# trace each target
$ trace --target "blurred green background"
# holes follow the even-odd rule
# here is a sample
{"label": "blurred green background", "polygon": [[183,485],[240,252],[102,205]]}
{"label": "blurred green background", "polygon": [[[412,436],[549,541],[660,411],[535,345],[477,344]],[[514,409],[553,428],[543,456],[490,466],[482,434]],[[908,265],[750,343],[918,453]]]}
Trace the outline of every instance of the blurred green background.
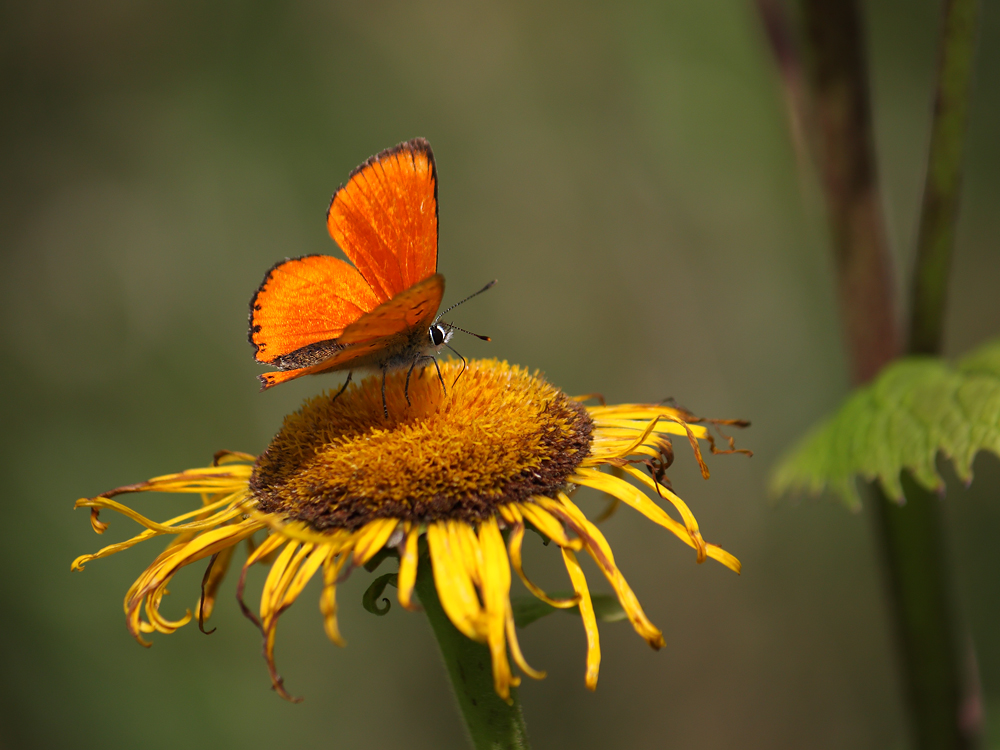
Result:
{"label": "blurred green background", "polygon": [[[670,477],[700,519],[705,535],[742,558],[740,578],[713,563],[697,566],[688,548],[626,508],[604,527],[622,569],[668,644],[654,654],[626,624],[602,625],[604,659],[597,693],[583,688],[585,641],[579,622],[557,614],[521,633],[527,659],[550,676],[521,690],[535,747],[902,748],[904,729],[869,520],[827,500],[771,503],[764,490],[768,470],[798,434],[837,404],[847,389],[823,213],[813,173],[798,168],[773,64],[751,4],[722,0],[699,2],[203,2],[6,2],[1,9],[0,307],[2,311],[4,539],[0,547],[0,748],[463,747],[462,731],[427,623],[397,607],[378,619],[359,606],[370,575],[357,573],[339,592],[346,650],[325,641],[315,582],[281,621],[277,665],[304,704],[288,705],[271,692],[257,632],[237,611],[231,577],[223,587],[211,638],[189,626],[143,650],[126,633],[120,600],[161,546],[157,541],[70,573],[72,558],[135,533],[132,522],[104,513],[112,528],[99,539],[74,499],[208,461],[219,448],[259,452],[303,397],[340,381],[308,378],[260,395],[246,332],[247,302],[268,267],[282,257],[335,250],[323,218],[329,197],[353,167],[377,151],[419,134],[433,143],[439,171],[440,263],[452,302],[496,276],[498,287],[456,313],[454,322],[494,338],[457,342],[465,356],[496,356],[539,369],[569,393],[602,392],[611,401],[675,398],[701,415],[752,419],[739,441],[756,456],[711,457],[712,481],[704,483],[683,444]],[[939,4],[930,0],[892,0],[867,7],[876,134],[890,232],[901,269],[910,268],[926,143]],[[997,241],[1000,231],[1000,19],[990,6],[984,15],[947,336],[947,351],[958,354],[999,330]],[[960,610],[975,639],[988,709],[1000,724],[1000,520],[998,460],[981,455],[971,490],[951,482],[945,504]],[[551,588],[566,586],[554,551],[532,546],[530,569]],[[200,569],[180,575],[164,612],[177,615],[195,602]],[[146,496],[134,505],[157,519],[181,511],[183,498]]]}

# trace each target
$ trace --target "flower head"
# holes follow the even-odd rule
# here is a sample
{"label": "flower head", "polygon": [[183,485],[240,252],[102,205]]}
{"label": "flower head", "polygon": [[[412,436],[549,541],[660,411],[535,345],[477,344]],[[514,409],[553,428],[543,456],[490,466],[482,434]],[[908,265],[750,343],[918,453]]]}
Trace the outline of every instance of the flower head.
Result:
{"label": "flower head", "polygon": [[[146,528],[136,537],[74,560],[73,569],[156,536],[169,535],[173,539],[126,593],[125,607],[128,629],[141,644],[152,631],[170,633],[196,617],[203,627],[236,546],[245,539],[250,549],[236,589],[241,608],[263,633],[265,655],[275,690],[290,699],[273,664],[277,621],[313,577],[322,574],[321,610],[329,639],[342,646],[336,615],[336,587],[353,568],[367,563],[387,549],[398,555],[397,597],[404,608],[416,609],[413,593],[419,565],[431,565],[435,587],[446,615],[461,633],[489,647],[496,693],[506,699],[520,679],[511,671],[511,658],[522,672],[537,679],[545,675],[529,667],[518,646],[510,597],[511,567],[535,596],[558,608],[579,607],[588,642],[586,686],[596,688],[600,652],[595,611],[577,553],[589,554],[610,583],[634,629],[655,649],[665,645],[660,631],[649,620],[616,564],[606,538],[569,497],[577,486],[593,487],[642,513],[694,549],[699,563],[710,557],[739,573],[739,560],[719,547],[704,541],[693,513],[671,489],[663,474],[672,461],[671,434],[687,438],[707,479],[698,440],[718,450],[704,422],[681,409],[662,405],[585,406],[526,370],[491,360],[441,364],[442,381],[455,384],[446,393],[432,368],[406,386],[405,372],[390,373],[385,381],[389,420],[383,415],[381,378],[371,378],[337,396],[325,394],[308,401],[289,417],[262,456],[222,452],[211,466],[163,476],[76,502],[77,507],[90,507],[93,528],[100,534],[107,528],[97,515],[104,508],[120,511]],[[575,594],[569,598],[551,598],[525,575],[520,557],[527,527],[558,545]],[[180,568],[210,557],[196,611],[174,621],[161,615],[160,606],[169,581]],[[201,505],[187,513],[159,524],[113,499],[120,494],[148,491],[201,494]],[[242,601],[247,571],[258,561],[270,565],[256,615]],[[650,497],[667,502],[679,521]]]}

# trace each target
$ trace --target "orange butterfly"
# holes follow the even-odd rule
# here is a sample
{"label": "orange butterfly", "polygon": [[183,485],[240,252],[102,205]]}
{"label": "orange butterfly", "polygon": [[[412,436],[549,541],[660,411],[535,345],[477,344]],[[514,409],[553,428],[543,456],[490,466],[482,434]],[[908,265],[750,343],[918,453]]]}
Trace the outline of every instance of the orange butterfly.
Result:
{"label": "orange butterfly", "polygon": [[350,375],[336,396],[345,390],[355,369],[378,368],[383,374],[383,405],[386,418],[385,371],[408,366],[407,388],[413,368],[424,359],[437,363],[432,355],[447,345],[457,327],[439,321],[438,309],[444,293],[444,277],[437,273],[438,210],[436,169],[430,144],[420,137],[374,155],[351,173],[348,182],[333,195],[327,214],[328,232],[354,265],[326,255],[312,255],[281,261],[269,270],[250,303],[249,336],[257,361],[280,370],[259,376],[264,390],[300,376],[347,369]]}

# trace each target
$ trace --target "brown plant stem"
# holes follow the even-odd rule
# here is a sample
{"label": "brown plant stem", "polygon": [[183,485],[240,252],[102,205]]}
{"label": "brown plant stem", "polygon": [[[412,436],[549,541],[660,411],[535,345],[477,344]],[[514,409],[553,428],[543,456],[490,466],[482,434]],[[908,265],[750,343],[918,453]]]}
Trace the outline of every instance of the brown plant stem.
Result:
{"label": "brown plant stem", "polygon": [[842,323],[851,361],[852,379],[856,384],[867,382],[886,364],[899,354],[900,339],[895,314],[892,260],[887,246],[873,145],[865,47],[858,7],[854,0],[805,0],[802,6],[806,45],[806,67],[811,90],[814,115],[816,156],[827,205],[832,236]]}
{"label": "brown plant stem", "polygon": [[798,41],[786,7],[781,0],[754,0],[766,40],[771,48],[781,81],[785,100],[791,137],[801,175],[807,173],[815,144],[810,141],[814,131],[808,99],[808,94]]}

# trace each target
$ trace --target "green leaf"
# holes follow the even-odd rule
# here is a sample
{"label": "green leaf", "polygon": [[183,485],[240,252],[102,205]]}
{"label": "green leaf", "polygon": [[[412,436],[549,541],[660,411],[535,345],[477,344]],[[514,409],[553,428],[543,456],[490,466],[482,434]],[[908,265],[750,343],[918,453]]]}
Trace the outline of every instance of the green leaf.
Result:
{"label": "green leaf", "polygon": [[[579,610],[576,606],[564,609],[556,608],[531,595],[511,596],[512,609],[515,625],[519,628],[524,628],[537,620],[554,612],[560,611],[565,613],[578,614]],[[617,622],[627,618],[627,616],[616,596],[607,594],[592,594],[592,602],[597,620],[608,622]],[[570,592],[550,592],[549,597],[561,599],[571,598],[574,594]]]}
{"label": "green leaf", "polygon": [[525,628],[533,622],[558,610],[545,602],[533,596],[511,596],[512,611],[516,627]]}
{"label": "green leaf", "polygon": [[838,495],[851,507],[860,507],[855,477],[879,482],[888,497],[902,501],[901,469],[908,469],[919,484],[930,490],[942,492],[945,486],[934,464],[938,452],[952,461],[959,478],[968,484],[972,481],[972,462],[981,449],[1000,455],[1000,340],[983,346],[953,366],[937,358],[917,357],[903,358],[886,367],[873,382],[851,393],[839,412],[810,431],[776,467],[770,480],[772,494],[801,493],[818,494],[826,489]]}
{"label": "green leaf", "polygon": [[383,593],[387,585],[391,585],[395,587],[397,584],[397,573],[390,573],[380,576],[375,579],[364,593],[362,602],[365,609],[374,614],[380,616],[386,615],[391,607],[391,604],[388,599],[382,599],[383,606],[380,607],[378,600]]}

